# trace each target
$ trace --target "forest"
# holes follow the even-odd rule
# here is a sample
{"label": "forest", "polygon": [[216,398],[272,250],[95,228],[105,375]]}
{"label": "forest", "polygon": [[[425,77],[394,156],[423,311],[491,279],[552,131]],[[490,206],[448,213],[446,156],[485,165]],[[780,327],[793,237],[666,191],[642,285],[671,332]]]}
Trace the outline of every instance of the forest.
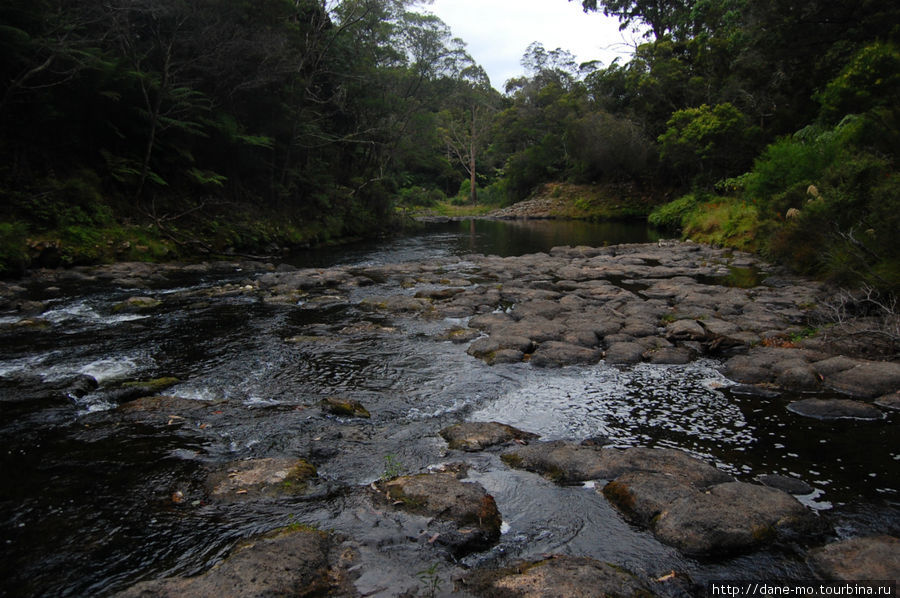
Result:
{"label": "forest", "polygon": [[401,0],[5,0],[0,15],[0,272],[123,259],[158,260],[235,251],[258,254],[396,230],[415,209],[450,203],[504,206],[528,197],[546,183],[559,182],[652,198],[652,213],[642,205],[627,213],[696,240],[758,252],[799,272],[895,294],[900,288],[900,182],[897,177],[900,119],[900,6],[885,0],[583,0],[583,9],[618,17],[622,27],[646,31],[628,62],[578,64],[568,51],[531,44],[522,59],[523,77],[492,83],[445,23],[427,12],[427,2]]}

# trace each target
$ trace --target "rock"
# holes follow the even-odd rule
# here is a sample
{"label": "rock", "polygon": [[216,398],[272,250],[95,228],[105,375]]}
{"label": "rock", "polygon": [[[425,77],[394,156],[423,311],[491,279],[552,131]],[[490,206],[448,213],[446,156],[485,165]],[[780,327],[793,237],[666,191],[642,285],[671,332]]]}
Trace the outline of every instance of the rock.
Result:
{"label": "rock", "polygon": [[204,574],[188,578],[173,578],[139,583],[114,596],[118,598],[180,598],[187,596],[194,598],[247,598],[265,596],[288,596],[355,595],[346,571],[346,565],[336,551],[332,537],[325,533],[307,529],[289,529],[277,534],[251,540],[238,547],[227,559]]}
{"label": "rock", "polygon": [[773,399],[781,396],[781,392],[772,389],[751,385],[739,384],[729,387],[728,389],[733,395],[766,399]]}
{"label": "rock", "polygon": [[814,367],[817,373],[823,377],[827,377],[852,368],[860,363],[858,360],[853,359],[843,356],[835,356],[813,363]]}
{"label": "rock", "polygon": [[697,556],[723,555],[755,548],[783,537],[789,538],[821,530],[821,525],[815,516],[789,494],[774,488],[738,482],[730,482],[712,486],[706,493],[697,493],[677,500],[659,515],[653,526],[654,533],[658,539],[677,548],[688,555]]}
{"label": "rock", "polygon": [[357,400],[333,397],[323,399],[319,404],[321,408],[326,412],[338,416],[347,417],[370,418],[371,416],[368,410]]}
{"label": "rock", "polygon": [[822,575],[830,579],[851,581],[862,580],[892,580],[896,583],[900,583],[900,541],[896,537],[882,535],[878,536],[858,538],[836,542],[811,551],[808,558],[811,566]]}
{"label": "rock", "polygon": [[311,480],[317,477],[316,468],[304,459],[288,458],[262,458],[231,463],[225,470],[213,473],[207,479],[206,485],[211,496],[219,500],[233,501],[292,495],[305,493]]}
{"label": "rock", "polygon": [[85,374],[81,374],[66,388],[66,396],[72,399],[76,399],[81,398],[100,387],[98,381],[92,376]]}
{"label": "rock", "polygon": [[689,363],[694,358],[694,351],[687,347],[665,347],[653,350],[645,354],[650,363],[657,364],[680,365]]}
{"label": "rock", "polygon": [[538,367],[559,367],[578,364],[589,364],[597,362],[601,355],[598,350],[562,342],[551,341],[541,343],[531,358],[531,363]]}
{"label": "rock", "polygon": [[500,458],[509,466],[539,473],[559,483],[570,483],[601,479],[611,480],[629,471],[646,471],[674,475],[688,483],[700,487],[732,480],[731,476],[703,462],[675,449],[660,449],[637,447],[626,449],[602,448],[591,445],[578,445],[561,441],[535,443],[516,448],[503,454]]}
{"label": "rock", "polygon": [[479,484],[472,482],[462,482],[452,473],[431,473],[399,477],[389,480],[378,481],[373,485],[381,498],[396,508],[409,512],[427,516],[439,521],[452,524],[451,528],[437,524],[440,531],[435,543],[448,547],[456,557],[488,548],[499,539],[502,520],[493,497]]}
{"label": "rock", "polygon": [[769,487],[776,488],[795,495],[806,495],[811,493],[815,490],[809,484],[797,478],[774,474],[766,474],[758,477],[757,480],[764,485]]}
{"label": "rock", "polygon": [[622,568],[585,557],[555,555],[537,562],[520,562],[500,570],[477,571],[463,579],[461,583],[466,590],[476,596],[494,597],[545,598],[586,598],[599,596],[645,598],[652,595],[638,579]]}
{"label": "rock", "polygon": [[154,396],[139,398],[122,404],[117,408],[117,412],[129,420],[143,424],[173,426],[187,426],[195,429],[204,424],[208,418],[220,409],[222,402],[216,401],[204,401],[171,396]]}
{"label": "rock", "polygon": [[511,467],[539,473],[558,483],[572,483],[606,478],[609,470],[603,456],[602,449],[594,446],[582,446],[560,441],[535,443],[501,454],[501,459]]}
{"label": "rock", "polygon": [[543,343],[549,341],[560,341],[566,332],[566,328],[564,324],[560,322],[554,321],[541,317],[532,317],[527,319],[523,319],[517,322],[501,326],[492,330],[492,335],[498,334],[519,337],[524,337],[529,339],[535,343]]}
{"label": "rock", "polygon": [[116,304],[112,307],[114,312],[127,312],[131,313],[136,312],[140,312],[152,310],[162,304],[162,301],[150,297],[138,296],[134,296]]}
{"label": "rock", "polygon": [[865,398],[875,398],[885,394],[893,392],[900,388],[900,363],[867,361],[862,362],[851,368],[827,376],[825,381],[827,385],[838,391],[854,397]]}
{"label": "rock", "polygon": [[892,393],[884,395],[875,400],[875,404],[881,407],[894,410],[900,410],[900,390]]}
{"label": "rock", "polygon": [[815,371],[811,366],[804,363],[799,365],[793,365],[781,369],[775,381],[776,385],[781,388],[789,390],[814,390],[820,388],[820,381]]}
{"label": "rock", "polygon": [[787,411],[806,417],[823,420],[832,420],[847,419],[871,421],[884,419],[885,415],[882,411],[872,405],[858,401],[847,399],[822,399],[812,398],[793,402],[787,406]]}
{"label": "rock", "polygon": [[627,365],[639,363],[643,360],[644,347],[638,343],[632,342],[616,342],[611,344],[605,353],[605,359],[607,363],[618,365]]}
{"label": "rock", "polygon": [[498,334],[478,339],[471,344],[467,350],[468,354],[487,361],[493,361],[494,355],[499,351],[507,349],[516,351],[523,354],[531,351],[533,347],[531,340],[525,337],[517,336],[510,336]]}
{"label": "rock", "polygon": [[683,319],[673,322],[666,327],[666,338],[671,341],[678,341],[689,340],[700,341],[706,339],[707,335],[706,329],[698,322],[694,320]]}
{"label": "rock", "polygon": [[642,471],[633,471],[622,474],[602,488],[603,495],[628,519],[634,523],[648,527],[660,513],[677,500],[697,495],[698,491],[682,478],[668,474]]}
{"label": "rock", "polygon": [[138,381],[128,381],[121,384],[120,387],[134,393],[138,396],[146,396],[157,395],[162,391],[179,383],[179,379],[175,377],[160,377],[160,378]]}
{"label": "rock", "polygon": [[476,339],[482,334],[479,331],[471,328],[453,327],[437,335],[437,338],[441,340],[447,340],[457,344],[467,343]]}
{"label": "rock", "polygon": [[488,447],[509,442],[515,440],[531,440],[539,437],[535,434],[524,431],[508,425],[495,422],[465,422],[442,429],[440,435],[448,442],[449,448],[453,449],[473,452],[482,450]]}

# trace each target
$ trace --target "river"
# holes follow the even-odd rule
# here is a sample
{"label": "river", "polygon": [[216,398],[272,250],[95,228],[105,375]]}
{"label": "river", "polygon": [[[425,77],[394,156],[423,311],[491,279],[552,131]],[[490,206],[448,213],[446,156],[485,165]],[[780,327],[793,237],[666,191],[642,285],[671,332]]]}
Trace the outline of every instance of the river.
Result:
{"label": "river", "polygon": [[[375,315],[362,311],[360,302],[385,290],[379,283],[357,289],[349,297],[311,304],[272,304],[213,290],[260,276],[235,269],[229,272],[184,272],[150,288],[124,288],[109,280],[29,291],[31,299],[45,302],[38,326],[17,326],[18,315],[0,313],[0,382],[2,481],[0,492],[0,597],[107,596],[145,579],[198,574],[223,558],[240,539],[296,522],[360,539],[366,571],[356,583],[360,592],[389,597],[416,585],[416,573],[434,564],[433,557],[375,521],[376,515],[351,488],[364,487],[388,472],[422,472],[447,460],[447,448],[436,432],[457,421],[503,421],[551,439],[579,440],[604,435],[616,446],[660,446],[684,449],[743,479],[770,472],[800,477],[816,488],[802,502],[833,519],[843,535],[900,529],[897,488],[896,423],[826,423],[787,417],[781,403],[733,395],[715,360],[700,360],[684,366],[578,366],[541,370],[526,363],[488,366],[452,343],[435,340],[434,331],[447,322]],[[503,536],[495,548],[437,568],[448,578],[462,569],[551,553],[591,556],[654,578],[678,570],[698,580],[735,577],[806,578],[810,572],[796,555],[773,549],[711,562],[689,559],[624,521],[593,486],[558,486],[531,473],[510,470],[489,452],[464,456],[471,465],[470,477],[494,496],[504,520]],[[287,261],[299,266],[373,265],[435,260],[475,253],[505,256],[544,251],[558,245],[596,245],[652,241],[659,237],[642,226],[544,222],[512,223],[476,221],[434,225],[412,236],[295,255]],[[328,488],[316,496],[249,503],[218,503],[205,499],[204,481],[210,469],[238,459],[285,455],[309,457]],[[176,415],[156,423],[122,415],[114,390],[124,381],[178,378],[164,394],[220,404],[208,421],[185,427]],[[329,395],[359,399],[373,415],[368,421],[324,416],[311,406]],[[151,313],[117,311],[115,305],[136,294],[162,301]],[[70,389],[87,374],[100,385],[74,395]],[[364,321],[369,328],[345,332]]]}

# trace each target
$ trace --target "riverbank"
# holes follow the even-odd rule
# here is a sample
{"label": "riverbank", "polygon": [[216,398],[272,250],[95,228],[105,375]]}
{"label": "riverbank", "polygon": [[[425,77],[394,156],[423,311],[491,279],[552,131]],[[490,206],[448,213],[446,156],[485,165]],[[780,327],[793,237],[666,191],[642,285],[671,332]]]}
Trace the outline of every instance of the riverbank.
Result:
{"label": "riverbank", "polygon": [[[897,545],[900,517],[889,505],[866,521],[848,521],[838,505],[889,502],[896,497],[896,459],[889,454],[895,428],[900,363],[877,335],[859,334],[873,323],[856,319],[859,328],[822,320],[835,293],[820,283],[792,276],[752,256],[690,243],[667,241],[652,244],[555,248],[545,253],[501,257],[474,255],[309,269],[247,261],[162,266],[135,264],[43,271],[3,288],[5,329],[21,347],[51,343],[67,316],[84,317],[85,304],[63,309],[58,300],[76,288],[107,286],[118,290],[108,306],[94,308],[138,338],[161,326],[163,348],[148,357],[161,363],[146,373],[175,375],[145,396],[115,378],[56,377],[53,384],[84,410],[70,432],[82,442],[107,444],[135,433],[135,444],[163,443],[144,467],[154,468],[145,509],[183,535],[185,522],[211,534],[249,519],[250,524],[219,539],[207,560],[133,570],[105,587],[129,596],[208,595],[225,586],[257,591],[330,592],[334,595],[424,595],[477,596],[593,592],[600,588],[626,595],[699,596],[708,581],[748,570],[775,579],[887,579],[898,576]],[[4,381],[21,390],[16,409],[47,384],[23,370],[22,359],[5,365]],[[197,383],[218,367],[229,374],[221,390],[199,392]],[[236,348],[235,361],[225,361],[225,347],[197,338],[224,338]],[[189,330],[189,337],[174,334],[171,317]],[[199,364],[187,369],[178,363],[196,353]],[[752,417],[759,410],[772,420],[769,428]]]}

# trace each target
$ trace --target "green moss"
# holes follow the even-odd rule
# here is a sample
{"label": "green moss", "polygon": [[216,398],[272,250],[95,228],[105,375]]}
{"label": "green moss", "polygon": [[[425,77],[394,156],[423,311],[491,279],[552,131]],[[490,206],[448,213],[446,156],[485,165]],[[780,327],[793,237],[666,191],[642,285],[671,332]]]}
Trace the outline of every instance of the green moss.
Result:
{"label": "green moss", "polygon": [[333,415],[349,417],[370,418],[371,416],[367,409],[358,401],[351,399],[343,399],[331,397],[321,400],[320,405],[324,410]]}
{"label": "green moss", "polygon": [[144,389],[150,393],[155,393],[175,385],[181,381],[175,377],[161,377],[161,378],[139,381],[132,381],[124,382],[121,386],[124,388],[139,388]]}
{"label": "green moss", "polygon": [[521,456],[515,453],[506,453],[501,455],[501,460],[508,466],[517,469],[522,469],[523,460]]}

